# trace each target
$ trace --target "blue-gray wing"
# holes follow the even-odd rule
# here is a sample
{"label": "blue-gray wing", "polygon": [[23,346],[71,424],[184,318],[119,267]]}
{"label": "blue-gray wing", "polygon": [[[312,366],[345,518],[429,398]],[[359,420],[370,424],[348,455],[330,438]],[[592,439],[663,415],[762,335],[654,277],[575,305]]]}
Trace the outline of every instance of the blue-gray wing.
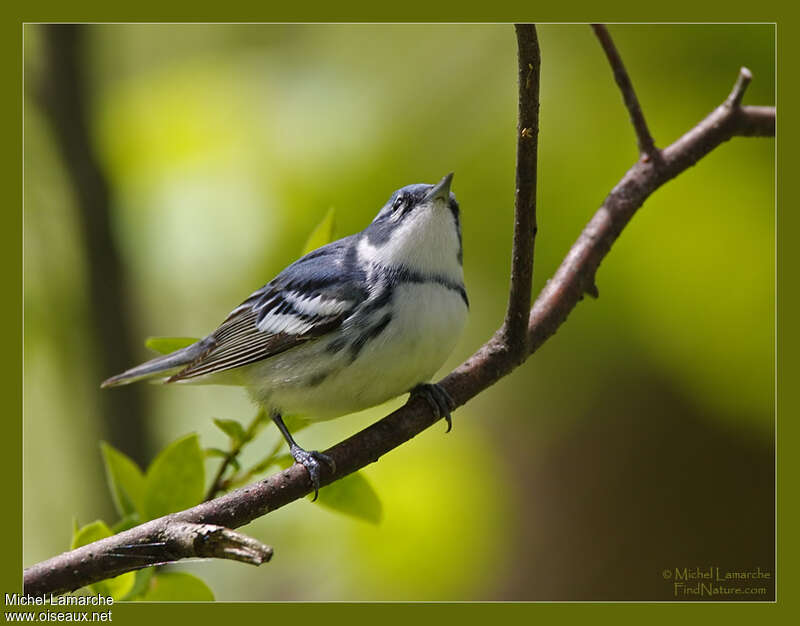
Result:
{"label": "blue-gray wing", "polygon": [[204,353],[166,381],[172,383],[239,367],[265,359],[327,334],[340,327],[342,323],[368,296],[363,275],[355,269],[346,238],[310,253],[288,267],[272,281],[254,293],[230,314],[220,326],[204,340],[208,346]]}

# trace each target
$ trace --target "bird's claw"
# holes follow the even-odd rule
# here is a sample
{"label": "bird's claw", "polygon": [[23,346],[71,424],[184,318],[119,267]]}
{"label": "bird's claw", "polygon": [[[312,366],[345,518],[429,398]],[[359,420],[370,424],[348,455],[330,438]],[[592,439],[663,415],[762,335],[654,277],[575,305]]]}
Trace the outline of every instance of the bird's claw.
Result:
{"label": "bird's claw", "polygon": [[452,429],[452,420],[451,413],[455,407],[455,403],[447,391],[440,385],[433,383],[424,383],[418,385],[411,390],[411,396],[419,395],[424,398],[437,418],[444,418],[447,423],[447,433]]}
{"label": "bird's claw", "polygon": [[309,477],[314,488],[314,497],[312,502],[317,499],[320,486],[320,462],[324,463],[330,468],[331,472],[335,472],[336,468],[335,463],[331,457],[317,451],[307,451],[294,444],[290,449],[291,454],[295,461],[305,467],[309,475]]}

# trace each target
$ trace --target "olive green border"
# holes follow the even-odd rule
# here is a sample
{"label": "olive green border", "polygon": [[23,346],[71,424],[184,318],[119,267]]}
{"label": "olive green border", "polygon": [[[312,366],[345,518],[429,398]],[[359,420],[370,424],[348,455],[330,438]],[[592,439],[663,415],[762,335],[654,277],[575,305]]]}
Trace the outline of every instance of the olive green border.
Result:
{"label": "olive green border", "polygon": [[798,171],[796,142],[796,62],[788,60],[799,58],[797,25],[786,2],[704,2],[674,0],[668,3],[586,2],[567,7],[565,3],[519,2],[468,7],[465,3],[439,4],[411,1],[393,4],[372,2],[350,3],[315,2],[270,4],[266,2],[172,3],[139,0],[136,4],[76,1],[70,2],[31,2],[4,9],[0,41],[6,86],[2,100],[4,133],[4,208],[2,212],[3,298],[4,359],[3,396],[5,406],[2,466],[4,507],[0,519],[6,547],[0,561],[0,602],[6,592],[20,591],[21,534],[21,295],[22,244],[21,79],[22,22],[43,21],[457,21],[563,21],[778,22],[778,109],[791,111],[779,123],[777,183],[778,229],[777,275],[778,279],[777,367],[778,393],[778,603],[743,604],[551,603],[419,604],[260,604],[218,603],[212,606],[188,604],[114,606],[113,623],[156,624],[192,620],[287,620],[327,624],[382,621],[396,624],[411,619],[449,620],[470,621],[570,618],[583,622],[609,619],[634,623],[688,623],[732,621],[776,623],[787,616],[787,605],[798,605],[796,565],[797,489],[792,477],[796,475],[798,455],[794,449],[798,431],[797,369],[789,367],[797,360],[798,318],[798,245],[794,240],[800,225],[798,202],[783,183],[784,173],[793,176]]}
{"label": "olive green border", "polygon": [[3,480],[3,492],[2,499],[5,503],[0,519],[5,548],[0,564],[0,603],[4,605],[4,594],[20,587],[19,565],[22,557],[21,532],[21,501],[22,373],[21,363],[22,355],[22,196],[21,121],[22,109],[21,86],[22,77],[21,58],[21,27],[17,24],[12,25],[4,20],[0,55],[4,68],[5,98],[1,97],[4,145],[2,171],[4,206],[0,214],[2,221],[2,282],[4,294],[0,308],[5,336],[3,354],[2,396],[5,409],[2,419],[3,429],[0,458]]}

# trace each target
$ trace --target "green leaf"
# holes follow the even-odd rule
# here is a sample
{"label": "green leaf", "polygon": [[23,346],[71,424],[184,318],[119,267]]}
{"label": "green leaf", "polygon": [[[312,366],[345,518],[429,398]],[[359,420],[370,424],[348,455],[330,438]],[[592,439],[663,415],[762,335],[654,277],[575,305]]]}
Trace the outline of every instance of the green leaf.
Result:
{"label": "green leaf", "polygon": [[[111,596],[116,600],[122,599],[133,587],[135,580],[135,572],[129,572],[115,577],[91,584],[90,588],[95,594]],[[71,550],[107,537],[113,534],[104,521],[97,520],[79,529],[74,535],[72,541]]]}
{"label": "green leaf", "polygon": [[135,572],[128,572],[118,576],[92,584],[88,587],[96,594],[110,596],[116,600],[119,600],[126,595],[132,589],[135,582]]}
{"label": "green leaf", "polygon": [[194,575],[183,572],[159,572],[153,579],[147,592],[142,599],[146,601],[214,601],[213,593],[206,583]]}
{"label": "green leaf", "polygon": [[168,354],[197,342],[200,339],[189,337],[150,337],[145,340],[145,346],[152,351],[162,354]]}
{"label": "green leaf", "polygon": [[204,457],[196,434],[190,434],[175,441],[159,453],[148,469],[145,478],[145,490],[143,505],[146,521],[193,506],[202,500],[204,493],[205,474],[204,469]]}
{"label": "green leaf", "polygon": [[101,520],[97,520],[77,529],[74,533],[71,544],[70,549],[75,549],[81,546],[85,545],[112,535],[111,531],[105,523]]}
{"label": "green leaf", "polygon": [[103,456],[106,473],[106,477],[115,507],[120,516],[124,517],[142,512],[142,502],[145,486],[144,476],[140,468],[127,456],[106,442],[101,442],[101,451]]}
{"label": "green leaf", "polygon": [[329,243],[333,240],[335,209],[331,207],[321,221],[312,232],[306,242],[302,254],[304,255]]}
{"label": "green leaf", "polygon": [[114,535],[116,534],[132,528],[140,523],[141,519],[138,513],[134,513],[123,518],[113,525],[111,529]]}
{"label": "green leaf", "polygon": [[317,502],[327,508],[377,525],[382,519],[382,505],[377,493],[371,484],[361,472],[356,472],[334,482],[320,490]]}
{"label": "green leaf", "polygon": [[244,443],[248,440],[248,436],[242,424],[235,420],[229,419],[214,418],[214,424],[230,437],[234,444],[240,444]]}
{"label": "green leaf", "polygon": [[152,567],[148,567],[134,572],[135,576],[135,580],[131,590],[120,600],[129,601],[140,599],[147,591],[156,569]]}

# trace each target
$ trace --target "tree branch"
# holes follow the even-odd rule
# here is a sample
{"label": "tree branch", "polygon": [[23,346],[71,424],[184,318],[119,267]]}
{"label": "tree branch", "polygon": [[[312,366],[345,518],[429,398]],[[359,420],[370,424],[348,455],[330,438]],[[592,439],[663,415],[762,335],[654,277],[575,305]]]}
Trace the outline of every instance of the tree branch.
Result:
{"label": "tree branch", "polygon": [[36,596],[73,590],[85,585],[134,570],[187,558],[218,558],[234,560],[256,565],[269,561],[273,552],[272,548],[254,539],[219,525],[188,522],[172,516],[166,516],[68,552],[33,566],[25,571],[25,593]]}
{"label": "tree branch", "polygon": [[[592,289],[597,268],[622,230],[650,194],[666,182],[691,166],[713,149],[734,136],[769,136],[775,133],[775,109],[771,107],[740,107],[738,103],[747,81],[740,79],[730,98],[689,131],[662,152],[663,162],[657,165],[652,160],[635,163],[609,194],[572,247],[554,276],[538,296],[530,313],[527,328],[528,343],[525,357],[535,352],[561,325],[586,292]],[[272,476],[181,512],[149,522],[114,536],[63,554],[33,566],[24,572],[25,592],[35,595],[68,591],[137,567],[154,564],[135,561],[135,567],[126,567],[115,554],[122,550],[153,543],[152,536],[163,542],[163,529],[180,523],[205,524],[236,528],[307,495],[312,489],[306,469],[297,464]],[[414,397],[405,405],[378,422],[325,451],[335,461],[336,471],[332,473],[326,465],[321,466],[321,484],[326,485],[366,466],[434,424],[437,420],[424,398]],[[514,347],[508,344],[505,324],[477,352],[440,382],[454,400],[459,407],[512,371],[520,362]],[[171,559],[176,553],[157,549],[150,558]],[[524,239],[514,240],[522,247],[527,240],[532,247],[533,239],[526,234]],[[530,97],[531,90],[520,90],[521,97]]]}
{"label": "tree branch", "polygon": [[657,160],[660,156],[649,130],[631,81],[621,58],[605,25],[599,24],[592,24],[593,29],[607,57],[612,69],[615,80],[621,92],[637,137],[639,153],[647,158]]}
{"label": "tree branch", "polygon": [[691,166],[719,145],[735,136],[775,136],[775,107],[741,107],[732,105],[742,84],[741,76],[750,73],[744,67],[730,97],[697,125],[661,152],[661,163],[641,160],[634,164],[612,191],[587,225],[553,277],[541,292],[534,305],[529,322],[529,339],[532,351],[536,349],[557,330],[593,282],[597,268],[622,230],[653,191]]}
{"label": "tree branch", "polygon": [[527,320],[531,302],[535,238],[537,229],[536,218],[537,167],[539,122],[540,52],[535,24],[517,24],[515,28],[518,45],[518,108],[516,179],[515,200],[515,217],[512,250],[512,264],[508,305],[502,333],[504,342],[521,363],[527,356]]}

